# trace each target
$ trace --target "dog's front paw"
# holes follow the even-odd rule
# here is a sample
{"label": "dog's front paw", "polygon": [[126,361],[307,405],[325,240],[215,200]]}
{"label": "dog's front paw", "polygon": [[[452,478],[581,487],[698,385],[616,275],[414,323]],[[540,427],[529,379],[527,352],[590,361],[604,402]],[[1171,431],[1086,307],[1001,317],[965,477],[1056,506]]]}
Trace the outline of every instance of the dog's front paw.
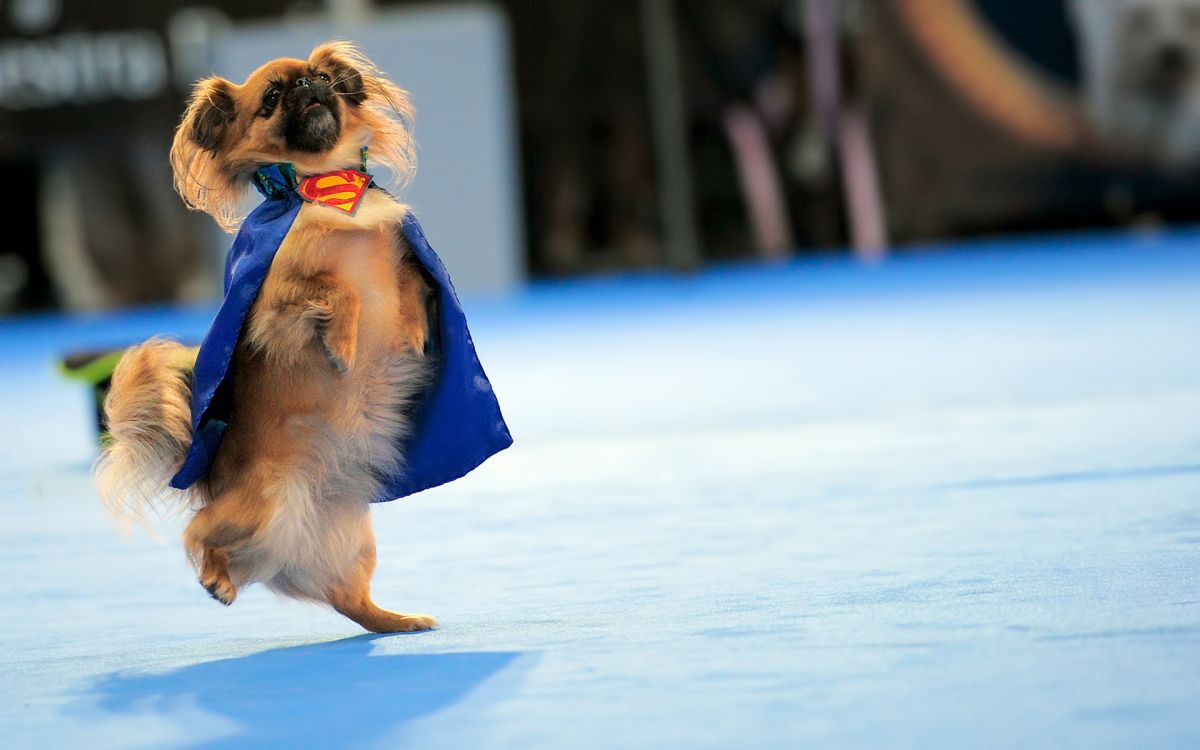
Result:
{"label": "dog's front paw", "polygon": [[357,347],[357,336],[343,334],[337,326],[328,325],[318,330],[318,338],[326,358],[338,373],[343,375],[349,372],[353,365],[355,359]]}
{"label": "dog's front paw", "polygon": [[344,375],[349,372],[350,365],[344,355],[340,354],[333,349],[325,339],[322,339],[323,349],[327,360],[331,365],[339,374]]}
{"label": "dog's front paw", "polygon": [[416,329],[405,333],[400,340],[400,347],[402,351],[407,350],[419,356],[424,356],[426,348],[426,335],[424,329]]}
{"label": "dog's front paw", "polygon": [[209,579],[203,578],[199,581],[205,589],[215,600],[227,606],[231,605],[235,601],[237,594],[237,590],[233,583],[226,577],[213,577]]}

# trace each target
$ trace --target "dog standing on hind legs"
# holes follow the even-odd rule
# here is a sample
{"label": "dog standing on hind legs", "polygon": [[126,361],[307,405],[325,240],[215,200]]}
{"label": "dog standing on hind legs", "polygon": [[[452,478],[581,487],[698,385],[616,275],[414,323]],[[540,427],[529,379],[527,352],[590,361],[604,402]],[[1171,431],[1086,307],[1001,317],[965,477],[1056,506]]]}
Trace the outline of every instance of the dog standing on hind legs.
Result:
{"label": "dog standing on hind legs", "polygon": [[114,373],[106,410],[110,439],[95,468],[100,496],[111,509],[139,517],[147,505],[190,506],[195,512],[184,534],[185,546],[206,591],[228,606],[249,583],[261,582],[282,595],[325,603],[374,632],[419,631],[436,626],[432,616],[398,614],[377,607],[369,592],[377,558],[369,506],[456,479],[512,443],[448,277],[409,209],[375,185],[367,170],[367,155],[404,179],[414,168],[409,99],[351,45],[335,42],[316,48],[307,60],[274,59],[239,85],[217,77],[199,81],[170,151],[178,190],[190,207],[210,213],[225,229],[237,228],[236,202],[252,184],[266,199],[242,224],[226,267],[226,298],[192,366],[190,352],[172,341],[152,340],[127,352]]}

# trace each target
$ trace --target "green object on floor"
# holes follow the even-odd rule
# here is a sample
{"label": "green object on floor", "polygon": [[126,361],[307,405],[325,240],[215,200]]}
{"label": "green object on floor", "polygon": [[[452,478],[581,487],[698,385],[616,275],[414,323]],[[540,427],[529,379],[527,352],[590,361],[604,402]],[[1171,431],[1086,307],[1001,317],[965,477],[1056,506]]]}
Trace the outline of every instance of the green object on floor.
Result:
{"label": "green object on floor", "polygon": [[104,402],[110,387],[113,372],[125,353],[125,349],[76,352],[65,355],[58,363],[58,371],[69,379],[81,381],[92,388],[98,438],[103,445],[107,432],[104,414]]}

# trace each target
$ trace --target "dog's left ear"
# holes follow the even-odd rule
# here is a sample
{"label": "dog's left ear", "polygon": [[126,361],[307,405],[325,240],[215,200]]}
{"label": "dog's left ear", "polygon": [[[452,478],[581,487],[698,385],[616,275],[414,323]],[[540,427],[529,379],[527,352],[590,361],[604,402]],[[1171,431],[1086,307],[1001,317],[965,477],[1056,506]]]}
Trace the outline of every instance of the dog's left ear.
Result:
{"label": "dog's left ear", "polygon": [[365,59],[351,44],[344,42],[331,42],[314,49],[308,60],[313,66],[328,73],[331,77],[334,90],[353,106],[359,106],[368,97],[362,71]]}

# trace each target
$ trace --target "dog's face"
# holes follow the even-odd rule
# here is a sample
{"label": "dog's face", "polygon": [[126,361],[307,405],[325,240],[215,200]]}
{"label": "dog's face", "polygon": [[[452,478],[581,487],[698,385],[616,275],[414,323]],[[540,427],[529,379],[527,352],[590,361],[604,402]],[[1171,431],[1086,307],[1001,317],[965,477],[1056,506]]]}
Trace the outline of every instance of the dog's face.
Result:
{"label": "dog's face", "polygon": [[1095,126],[1118,143],[1164,161],[1189,161],[1200,157],[1200,0],[1072,0],[1083,63],[1085,95]]}
{"label": "dog's face", "polygon": [[1119,34],[1114,52],[1118,58],[1121,86],[1131,95],[1148,97],[1167,105],[1196,93],[1197,65],[1200,60],[1200,3],[1195,0],[1125,0],[1116,6],[1121,16],[1118,21]]}
{"label": "dog's face", "polygon": [[264,76],[259,74],[248,92],[251,97],[261,91],[260,105],[251,120],[252,127],[257,126],[263,132],[257,136],[259,140],[281,145],[283,152],[323,153],[332,149],[341,136],[341,100],[344,96],[349,106],[358,107],[354,97],[362,97],[361,76],[356,76],[357,82],[348,82],[334,76],[348,77],[355,74],[337,71],[330,73],[299,61],[274,62]]}
{"label": "dog's face", "polygon": [[357,166],[361,147],[369,145],[372,162],[385,164],[399,181],[408,178],[415,165],[410,129],[412,113],[407,94],[379,74],[372,64],[349,44],[333,43],[317,47],[307,60],[277,58],[258,69],[239,85],[215,76],[197,83],[190,104],[177,130],[171,154],[177,188],[189,206],[211,213],[227,230],[237,225],[237,202],[257,167],[276,162],[292,162],[301,175]]}

